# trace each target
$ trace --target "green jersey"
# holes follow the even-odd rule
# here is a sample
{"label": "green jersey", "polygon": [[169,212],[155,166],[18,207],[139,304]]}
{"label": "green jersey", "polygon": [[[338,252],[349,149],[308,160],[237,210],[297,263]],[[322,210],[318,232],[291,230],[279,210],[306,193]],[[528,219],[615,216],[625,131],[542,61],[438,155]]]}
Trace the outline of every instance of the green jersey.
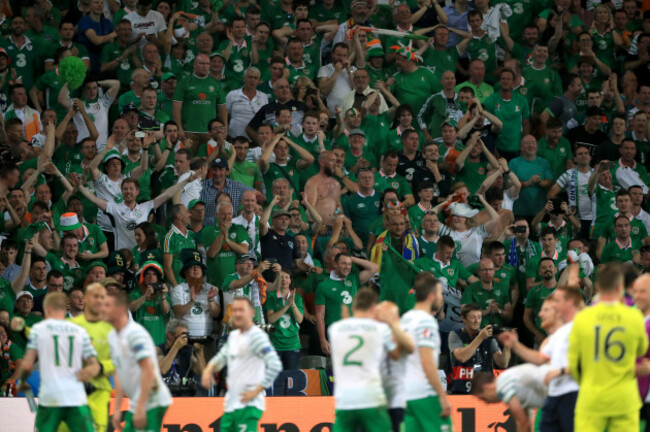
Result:
{"label": "green jersey", "polygon": [[14,316],[13,315],[14,306],[16,298],[16,294],[12,288],[11,281],[4,278],[0,278],[0,308],[8,311],[10,316]]}
{"label": "green jersey", "polygon": [[411,226],[415,231],[417,233],[421,233],[421,223],[424,216],[428,210],[423,207],[420,203],[415,204],[417,205],[412,206],[408,209],[408,213],[409,219]]}
{"label": "green jersey", "polygon": [[604,248],[601,257],[601,263],[615,262],[626,263],[632,263],[635,256],[639,254],[639,251],[642,246],[641,241],[636,238],[630,238],[627,245],[622,244],[616,239],[607,243]]}
{"label": "green jersey", "polygon": [[270,163],[267,172],[263,174],[263,178],[265,186],[265,190],[269,192],[272,191],[272,185],[273,181],[279,178],[286,178],[290,183],[291,189],[292,187],[297,195],[300,191],[300,171],[295,166],[295,160],[292,158],[288,164],[284,165],[280,165],[276,163]]}
{"label": "green jersey", "polygon": [[[477,305],[484,310],[493,302],[498,303],[500,310],[507,304],[511,303],[511,297],[509,287],[504,288],[500,286],[494,285],[488,290],[484,288],[480,280],[466,287],[462,295],[461,300],[461,305],[473,303]],[[491,314],[482,316],[481,327],[488,325],[502,325],[503,321],[499,314]]]}
{"label": "green jersey", "polygon": [[[633,217],[630,220],[630,236],[637,239],[641,240],[645,239],[648,235],[644,222]],[[606,238],[608,242],[612,242],[616,237],[613,220],[615,220],[619,215],[617,212],[605,227],[603,231],[602,229],[599,234],[602,237]]]}
{"label": "green jersey", "polygon": [[539,273],[539,265],[542,258],[550,258],[553,260],[556,269],[558,273],[567,266],[567,257],[566,252],[568,251],[561,252],[557,250],[551,255],[546,255],[542,249],[540,254],[533,257],[527,262],[526,273],[526,278],[535,278],[535,281],[541,281],[542,279]]}
{"label": "green jersey", "polygon": [[13,41],[12,36],[0,41],[0,47],[4,48],[11,60],[10,67],[16,70],[17,76],[22,77],[22,83],[28,94],[35,81],[36,74],[42,69],[38,48],[28,37],[25,37],[25,43],[19,48]]}
{"label": "green jersey", "polygon": [[443,91],[429,97],[426,101],[417,117],[421,129],[427,128],[432,138],[439,138],[441,135],[441,124],[448,118],[458,118],[462,117],[464,113],[460,109],[456,103],[457,95],[455,92],[453,98],[447,98]]}
{"label": "green jersey", "polygon": [[418,113],[426,100],[431,94],[436,93],[443,89],[440,82],[431,71],[423,67],[419,67],[414,71],[409,73],[401,72],[397,72],[393,77],[396,81],[391,87],[391,91],[402,104],[408,104],[412,109],[414,113]]}
{"label": "green jersey", "polygon": [[530,116],[528,101],[519,93],[513,91],[512,96],[509,100],[504,100],[500,93],[496,93],[489,97],[483,104],[486,110],[493,114],[501,120],[503,124],[503,128],[497,137],[496,145],[499,150],[511,152],[519,152],[522,135],[522,125],[524,120],[529,120]]}
{"label": "green jersey", "polygon": [[79,262],[72,264],[68,262],[61,257],[52,265],[52,269],[60,271],[63,275],[64,280],[63,283],[63,290],[67,293],[73,288],[82,286],[85,276],[83,269]]}
{"label": "green jersey", "polygon": [[185,280],[180,274],[183,264],[180,258],[182,249],[191,249],[196,250],[197,246],[196,237],[195,233],[189,230],[184,234],[172,223],[171,228],[165,237],[163,245],[163,253],[172,255],[172,268],[177,284],[184,282]]}
{"label": "green jersey", "polygon": [[327,9],[322,3],[317,3],[313,6],[309,8],[309,18],[315,20],[320,23],[328,21],[335,20],[339,23],[343,22],[345,20],[345,16],[342,9],[334,5],[331,9]]}
{"label": "green jersey", "polygon": [[364,196],[359,192],[345,197],[342,201],[342,205],[345,215],[349,217],[352,223],[352,228],[360,237],[365,246],[367,243],[371,225],[377,217],[378,213],[380,193],[374,190],[371,196]]}
{"label": "green jersey", "polygon": [[437,251],[437,242],[430,242],[425,239],[420,232],[421,236],[418,239],[419,249],[421,258],[430,258],[432,259],[434,255]]}
{"label": "green jersey", "polygon": [[[107,240],[105,234],[103,233],[98,225],[89,223],[84,223],[82,227],[85,235],[84,239],[80,241],[78,247],[79,253],[86,251],[91,254],[98,253],[101,249],[101,245],[106,243]],[[80,255],[82,259],[84,255]]]}
{"label": "green jersey", "polygon": [[179,81],[174,94],[174,101],[182,102],[182,121],[186,132],[201,133],[206,133],[208,124],[210,120],[214,119],[217,112],[217,105],[225,105],[225,96],[219,83],[213,78],[209,76],[201,78],[193,74]]}
{"label": "green jersey", "polygon": [[[133,318],[136,322],[144,327],[151,336],[155,345],[165,344],[166,340],[165,327],[169,315],[164,313],[162,300],[156,298],[154,299],[147,299],[133,314]],[[129,297],[132,302],[142,297],[142,291],[139,287],[129,292]],[[165,294],[166,300],[169,304],[169,297]]]}
{"label": "green jersey", "polygon": [[373,68],[368,62],[364,69],[367,71],[370,79],[369,85],[374,88],[375,83],[378,81],[386,81],[390,77],[390,73],[385,68],[377,69]]}
{"label": "green jersey", "polygon": [[[237,84],[238,87],[243,85],[243,80],[244,70],[251,65],[250,52],[250,46],[251,40],[246,36],[240,45],[233,44],[231,50],[230,56],[226,64],[225,76],[231,81]],[[218,51],[223,52],[232,41],[226,40],[219,45]]]}
{"label": "green jersey", "polygon": [[533,286],[528,293],[525,300],[525,308],[532,309],[535,319],[535,325],[538,330],[545,334],[545,331],[541,327],[541,318],[539,317],[539,313],[541,309],[543,303],[546,298],[555,291],[555,287],[553,288],[546,288],[541,282],[540,284]]}
{"label": "green jersey", "polygon": [[479,59],[483,61],[485,66],[485,80],[490,83],[494,83],[496,80],[494,73],[497,67],[496,46],[491,41],[486,31],[481,37],[473,36],[467,50],[468,55],[471,60]]}
{"label": "green jersey", "polygon": [[535,4],[537,3],[533,0],[494,0],[490,2],[493,5],[501,3],[509,5],[512,11],[512,15],[506,19],[509,25],[510,37],[514,40],[521,40],[525,26],[532,22],[534,14],[536,11]]}
{"label": "green jersey", "polygon": [[595,190],[596,202],[596,216],[591,237],[597,239],[601,234],[604,238],[607,235],[606,230],[607,226],[613,224],[614,216],[617,214],[618,210],[615,203],[617,190],[610,190],[605,188],[598,183]]}
{"label": "green jersey", "polygon": [[318,69],[312,62],[307,60],[303,58],[303,59],[299,65],[294,65],[286,58],[286,68],[289,72],[288,80],[291,85],[295,84],[298,78],[305,76],[309,78],[313,81],[315,81],[316,76]]}
{"label": "green jersey", "polygon": [[167,115],[168,119],[173,119],[173,100],[169,98],[162,92],[158,94],[157,101],[157,113],[161,111]]}
{"label": "green jersey", "polygon": [[68,112],[69,111],[58,102],[58,95],[64,83],[63,81],[59,79],[58,68],[49,71],[40,76],[36,82],[35,85],[38,90],[44,92],[44,97],[47,109],[54,110],[57,116],[57,123],[60,123]]}
{"label": "green jersey", "polygon": [[321,33],[316,33],[311,43],[307,44],[303,44],[303,51],[304,49],[303,59],[305,63],[310,63],[314,67],[313,76],[309,77],[314,81],[318,70],[321,66],[321,47],[323,39]]}
{"label": "green jersey", "polygon": [[229,175],[231,179],[238,181],[249,187],[253,188],[264,185],[261,173],[257,164],[245,160],[243,161],[235,161]]}
{"label": "green jersey", "polygon": [[374,189],[382,194],[385,189],[392,188],[396,190],[400,201],[404,200],[405,196],[412,195],[412,190],[405,178],[397,174],[390,176],[383,175],[381,171],[379,171],[374,174],[375,181],[374,185]]}
{"label": "green jersey", "polygon": [[361,284],[357,273],[351,273],[345,278],[339,278],[332,272],[329,277],[320,283],[316,290],[315,305],[325,305],[325,323],[326,327],[342,319],[341,310],[343,305],[348,308],[350,316],[352,315],[352,302],[355,295]]}
{"label": "green jersey", "polygon": [[456,181],[465,183],[471,195],[475,194],[487,176],[488,165],[488,161],[470,162],[466,160],[464,163],[463,168],[457,174]]}
{"label": "green jersey", "polygon": [[[299,335],[300,324],[296,321],[291,307],[289,307],[279,319],[275,323],[275,331],[269,335],[272,344],[276,351],[286,351],[301,350]],[[280,311],[286,304],[288,298],[282,297],[280,293],[273,292],[269,294],[263,308],[268,311]],[[295,303],[300,313],[304,313],[302,298],[297,292],[295,295]]]}
{"label": "green jersey", "polygon": [[528,91],[528,99],[531,103],[531,107],[534,107],[534,112],[541,113],[556,96],[561,96],[563,92],[562,82],[558,73],[549,66],[545,66],[541,69],[536,69],[531,65],[524,67],[522,75],[525,80]]}
{"label": "green jersey", "polygon": [[[221,288],[225,277],[230,274],[235,267],[236,254],[224,240],[218,253],[213,257],[207,257],[207,282]],[[231,241],[240,244],[244,243],[247,247],[252,243],[244,226],[234,224],[229,227],[228,236]],[[216,226],[205,227],[203,238],[203,243],[207,251],[217,238],[222,230]]]}
{"label": "green jersey", "polygon": [[440,79],[445,71],[451,71],[455,73],[458,59],[459,57],[456,47],[452,47],[444,50],[437,50],[433,48],[427,49],[423,54],[423,62],[435,75],[440,81]]}
{"label": "green jersey", "polygon": [[483,103],[494,93],[494,88],[489,84],[483,81],[478,87],[469,81],[466,81],[458,85],[454,88],[457,94],[461,88],[470,87],[474,92],[476,98]]}
{"label": "green jersey", "polygon": [[593,40],[593,50],[594,54],[597,58],[608,66],[613,66],[614,62],[614,56],[617,47],[615,47],[612,30],[608,31],[604,34],[600,34],[595,28],[590,32]]}
{"label": "green jersey", "polygon": [[137,109],[141,103],[141,97],[137,95],[131,90],[119,96],[118,103],[118,107],[121,112],[124,108],[130,104],[134,105]]}
{"label": "green jersey", "polygon": [[567,161],[571,161],[573,158],[570,142],[562,136],[554,148],[551,148],[548,143],[546,136],[543,136],[538,142],[537,156],[541,157],[549,161],[551,169],[552,179],[557,180],[567,169]]}

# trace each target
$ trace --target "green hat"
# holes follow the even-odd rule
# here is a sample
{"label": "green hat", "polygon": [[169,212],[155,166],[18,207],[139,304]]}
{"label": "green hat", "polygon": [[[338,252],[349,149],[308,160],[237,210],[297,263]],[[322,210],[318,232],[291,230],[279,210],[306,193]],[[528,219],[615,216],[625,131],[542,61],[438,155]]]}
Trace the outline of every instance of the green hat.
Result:
{"label": "green hat", "polygon": [[124,168],[125,164],[121,156],[118,151],[119,150],[113,149],[111,149],[104,157],[102,164],[104,165],[109,161],[112,159],[118,159],[122,164],[122,168]]}
{"label": "green hat", "polygon": [[82,227],[82,225],[79,221],[77,214],[73,212],[67,212],[62,214],[60,220],[59,224],[61,231],[65,232],[74,230]]}
{"label": "green hat", "polygon": [[449,117],[445,119],[441,125],[442,126],[444,125],[448,125],[458,129],[458,125],[456,120],[452,118]]}
{"label": "green hat", "polygon": [[366,59],[368,59],[372,57],[384,57],[385,53],[383,47],[381,43],[378,39],[374,39],[376,40],[369,41],[366,46],[368,47],[368,50],[366,55]]}
{"label": "green hat", "polygon": [[161,81],[166,81],[172,78],[176,79],[177,78],[176,75],[171,72],[164,72],[162,76]]}
{"label": "green hat", "polygon": [[202,200],[198,199],[192,199],[188,204],[187,208],[190,210],[195,206],[198,204],[203,204],[205,207],[205,203]]}
{"label": "green hat", "polygon": [[92,268],[97,267],[101,267],[106,271],[108,271],[106,264],[103,261],[99,260],[94,260],[92,261],[86,265],[84,273],[88,273]]}
{"label": "green hat", "polygon": [[117,273],[124,272],[127,270],[126,265],[126,261],[123,256],[119,251],[113,251],[109,256],[107,270],[106,269],[107,275],[111,275]]}
{"label": "green hat", "polygon": [[140,285],[143,285],[143,281],[144,275],[146,270],[151,269],[155,270],[158,274],[159,283],[161,282],[164,274],[162,266],[158,262],[154,261],[146,261],[141,267],[136,276],[138,277]]}
{"label": "green hat", "polygon": [[140,255],[139,262],[140,267],[142,267],[145,263],[149,261],[162,262],[162,256],[158,251],[154,250],[145,250],[147,251],[143,251]]}
{"label": "green hat", "polygon": [[204,272],[206,268],[201,255],[199,252],[193,249],[182,249],[180,255],[181,261],[183,262],[183,266],[180,272],[181,277],[185,278],[185,271],[195,266],[200,266]]}
{"label": "green hat", "polygon": [[214,51],[210,54],[210,58],[215,57],[213,56],[218,56],[222,57],[222,59],[226,60],[225,55],[220,51]]}

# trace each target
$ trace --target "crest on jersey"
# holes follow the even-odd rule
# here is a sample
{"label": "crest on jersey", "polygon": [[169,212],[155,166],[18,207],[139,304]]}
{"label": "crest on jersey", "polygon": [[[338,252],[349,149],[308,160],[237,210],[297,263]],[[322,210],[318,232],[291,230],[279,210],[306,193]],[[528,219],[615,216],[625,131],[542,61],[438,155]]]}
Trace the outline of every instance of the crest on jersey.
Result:
{"label": "crest on jersey", "polygon": [[452,277],[453,277],[455,273],[455,270],[453,268],[449,268],[448,270],[447,268],[447,272],[451,278]]}
{"label": "crest on jersey", "polygon": [[427,328],[425,328],[422,333],[423,337],[427,339],[431,338],[433,335],[433,333],[431,329]]}
{"label": "crest on jersey", "polygon": [[345,280],[344,285],[349,288],[352,287],[352,282],[349,280]]}
{"label": "crest on jersey", "polygon": [[394,189],[399,189],[399,183],[395,181],[396,182],[392,182],[391,184]]}

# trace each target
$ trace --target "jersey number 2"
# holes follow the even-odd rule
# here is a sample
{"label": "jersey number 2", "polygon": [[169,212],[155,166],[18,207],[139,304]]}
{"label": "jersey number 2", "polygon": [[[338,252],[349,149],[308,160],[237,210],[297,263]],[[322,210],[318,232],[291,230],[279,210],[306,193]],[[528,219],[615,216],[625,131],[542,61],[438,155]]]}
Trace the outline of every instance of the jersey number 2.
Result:
{"label": "jersey number 2", "polygon": [[349,338],[357,341],[357,344],[350,350],[345,354],[343,364],[345,366],[362,366],[362,361],[354,361],[349,358],[364,345],[364,341],[363,337],[356,335],[350,335]]}
{"label": "jersey number 2", "polygon": [[[54,342],[55,366],[60,366],[59,351],[59,336],[54,334],[53,338]],[[69,343],[68,360],[68,367],[72,367],[73,356],[74,336],[68,336]]]}
{"label": "jersey number 2", "polygon": [[[620,361],[625,356],[626,348],[623,341],[611,340],[613,335],[618,332],[625,333],[624,327],[617,326],[608,331],[604,338],[603,353],[606,359],[615,363]],[[595,326],[595,346],[594,361],[599,361],[601,354],[601,345],[600,341],[601,337],[601,326]]]}

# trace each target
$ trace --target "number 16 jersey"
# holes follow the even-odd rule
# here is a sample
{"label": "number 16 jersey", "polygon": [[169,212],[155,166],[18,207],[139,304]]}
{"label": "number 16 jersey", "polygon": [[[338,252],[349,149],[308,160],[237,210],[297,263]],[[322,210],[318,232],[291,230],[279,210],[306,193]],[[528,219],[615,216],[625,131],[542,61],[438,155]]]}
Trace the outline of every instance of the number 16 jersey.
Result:
{"label": "number 16 jersey", "polygon": [[387,358],[387,353],[395,349],[396,345],[392,338],[392,333],[388,325],[368,318],[350,318],[334,322],[328,330],[331,347],[332,362],[335,381],[334,394],[336,402],[335,410],[356,410],[386,406],[386,398],[382,384],[381,370],[380,366]]}

